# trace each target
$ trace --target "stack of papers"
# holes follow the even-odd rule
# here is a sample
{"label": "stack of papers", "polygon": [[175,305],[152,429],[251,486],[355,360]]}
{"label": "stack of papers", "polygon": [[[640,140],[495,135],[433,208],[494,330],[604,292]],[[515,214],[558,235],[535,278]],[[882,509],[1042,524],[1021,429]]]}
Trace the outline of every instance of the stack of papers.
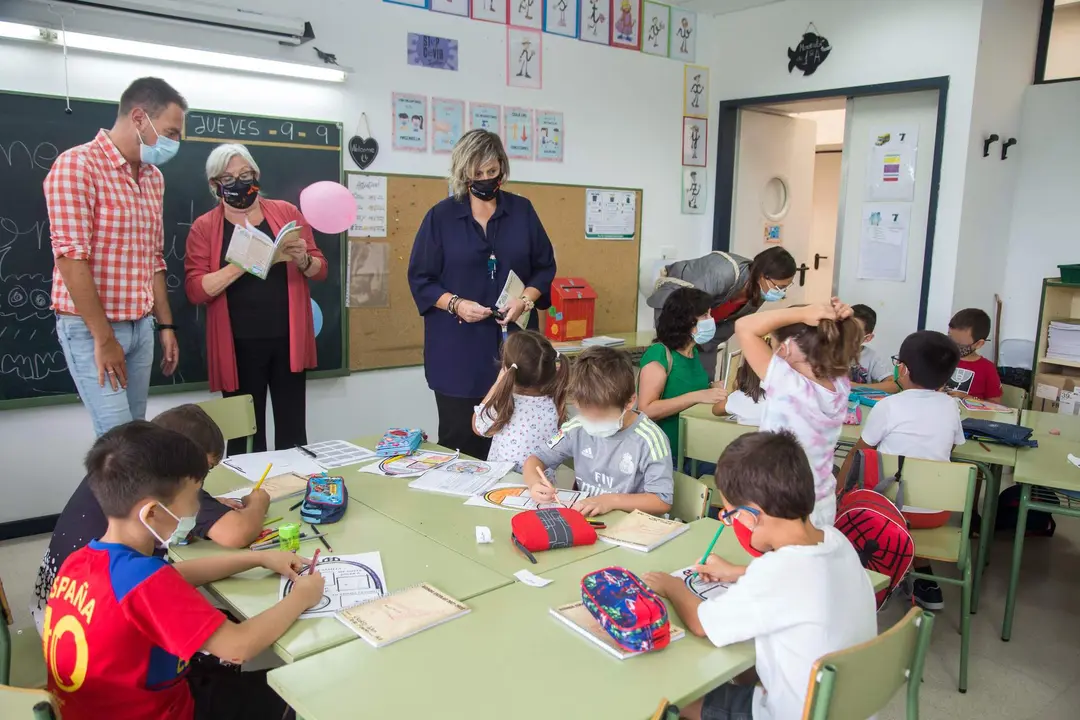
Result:
{"label": "stack of papers", "polygon": [[262,477],[267,465],[271,465],[271,474],[276,475],[288,473],[304,476],[323,473],[324,469],[314,459],[297,449],[273,451],[235,455],[225,458],[221,464],[236,472],[252,482],[256,482]]}
{"label": "stack of papers", "polygon": [[1048,343],[1046,354],[1049,359],[1055,358],[1072,361],[1080,361],[1080,320],[1057,320],[1049,322]]}
{"label": "stack of papers", "polygon": [[584,339],[581,342],[583,346],[588,347],[598,346],[613,347],[624,345],[626,341],[624,339],[607,336],[597,336]]}
{"label": "stack of papers", "polygon": [[336,615],[340,621],[371,645],[378,648],[408,637],[435,626],[462,616],[470,611],[468,607],[429,584],[423,583],[341,611]]}
{"label": "stack of papers", "polygon": [[[640,651],[630,651],[618,645],[615,641],[591,614],[581,601],[549,609],[550,614],[599,647],[620,660],[635,657],[647,653]],[[670,625],[670,642],[674,642],[685,637],[685,631],[674,625]]]}
{"label": "stack of papers", "polygon": [[635,510],[613,525],[597,531],[597,535],[600,540],[642,552],[648,552],[689,530],[689,525],[678,521],[661,518],[645,513],[639,510]]}
{"label": "stack of papers", "polygon": [[410,488],[418,490],[465,497],[469,497],[488,491],[508,472],[513,469],[514,462],[486,462],[471,460],[456,460],[441,467],[427,471],[419,478],[409,483]]}

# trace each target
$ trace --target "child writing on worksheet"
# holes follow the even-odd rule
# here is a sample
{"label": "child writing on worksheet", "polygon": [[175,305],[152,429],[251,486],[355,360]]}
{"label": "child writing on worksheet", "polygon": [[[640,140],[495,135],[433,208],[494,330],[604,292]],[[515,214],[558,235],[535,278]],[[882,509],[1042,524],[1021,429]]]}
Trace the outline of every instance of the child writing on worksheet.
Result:
{"label": "child writing on worksheet", "polygon": [[747,363],[743,361],[736,372],[736,390],[728,395],[726,400],[718,402],[713,405],[712,411],[715,416],[732,415],[738,424],[753,426],[760,425],[762,412],[764,406],[765,392],[761,385],[760,379]]}
{"label": "child writing on worksheet", "polygon": [[634,408],[636,400],[634,371],[629,357],[625,352],[605,347],[591,347],[576,358],[571,369],[568,394],[580,413],[564,424],[545,446],[526,460],[523,474],[531,496],[538,504],[556,501],[556,488],[543,472],[547,468],[553,468],[568,460],[573,460],[577,489],[588,496],[574,505],[586,516],[601,515],[615,510],[630,511],[637,509],[656,515],[662,515],[670,510],[673,497],[674,479],[669,441],[658,425]]}
{"label": "child writing on worksheet", "polygon": [[[818,528],[831,526],[835,520],[836,503],[833,471],[834,453],[846,414],[851,381],[848,374],[861,349],[863,333],[850,308],[834,297],[831,302],[763,312],[741,318],[735,323],[735,335],[743,352],[744,361],[761,379],[766,395],[760,426],[762,431],[789,430],[796,436],[807,455],[815,477],[816,503],[811,519]],[[763,338],[771,334],[775,353]]]}
{"label": "child writing on worksheet", "polygon": [[520,331],[510,335],[502,347],[502,366],[498,379],[474,411],[473,430],[477,435],[493,438],[487,460],[495,462],[513,462],[515,472],[521,472],[526,459],[543,448],[548,440],[557,433],[560,425],[565,419],[565,403],[570,363],[560,359],[550,342],[542,335],[533,331]]}

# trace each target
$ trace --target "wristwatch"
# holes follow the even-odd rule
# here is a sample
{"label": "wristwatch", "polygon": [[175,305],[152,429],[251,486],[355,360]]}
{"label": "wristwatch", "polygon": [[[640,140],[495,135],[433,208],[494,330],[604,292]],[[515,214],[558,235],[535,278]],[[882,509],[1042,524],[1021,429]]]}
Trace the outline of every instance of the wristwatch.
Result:
{"label": "wristwatch", "polygon": [[173,324],[160,324],[156,323],[155,330],[159,332],[165,330],[170,330],[175,333],[177,330],[177,326]]}
{"label": "wristwatch", "polygon": [[534,301],[527,296],[522,295],[520,299],[524,302],[525,307],[523,312],[530,312],[534,309],[535,305]]}

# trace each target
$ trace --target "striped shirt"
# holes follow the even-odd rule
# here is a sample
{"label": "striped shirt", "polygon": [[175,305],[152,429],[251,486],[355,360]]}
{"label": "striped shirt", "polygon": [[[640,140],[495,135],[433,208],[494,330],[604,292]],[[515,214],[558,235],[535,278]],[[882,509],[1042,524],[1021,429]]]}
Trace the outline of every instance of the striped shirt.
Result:
{"label": "striped shirt", "polygon": [[670,445],[667,437],[657,424],[640,412],[629,426],[608,438],[591,437],[582,427],[581,420],[574,418],[565,423],[557,434],[536,455],[546,467],[553,467],[573,458],[577,489],[591,496],[609,493],[653,493],[666,503],[672,503],[674,484]]}
{"label": "striped shirt", "polygon": [[[164,180],[158,167],[144,163],[140,165],[138,183],[133,179],[131,167],[103,129],[91,142],[67,150],[56,159],[44,182],[54,257],[87,261],[106,316],[111,322],[136,320],[149,315],[153,308],[153,276],[166,269],[163,253],[164,234],[162,215]],[[52,310],[79,315],[58,268],[53,266]]]}

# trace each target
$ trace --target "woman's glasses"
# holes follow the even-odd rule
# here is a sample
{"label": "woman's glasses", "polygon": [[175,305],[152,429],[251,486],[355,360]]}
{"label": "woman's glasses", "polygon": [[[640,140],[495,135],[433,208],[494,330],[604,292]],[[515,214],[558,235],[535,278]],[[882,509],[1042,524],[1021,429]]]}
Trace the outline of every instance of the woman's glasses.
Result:
{"label": "woman's glasses", "polygon": [[227,187],[231,187],[237,183],[238,181],[244,183],[251,183],[256,179],[256,175],[254,171],[249,170],[240,173],[236,176],[224,174],[215,179],[224,186]]}

